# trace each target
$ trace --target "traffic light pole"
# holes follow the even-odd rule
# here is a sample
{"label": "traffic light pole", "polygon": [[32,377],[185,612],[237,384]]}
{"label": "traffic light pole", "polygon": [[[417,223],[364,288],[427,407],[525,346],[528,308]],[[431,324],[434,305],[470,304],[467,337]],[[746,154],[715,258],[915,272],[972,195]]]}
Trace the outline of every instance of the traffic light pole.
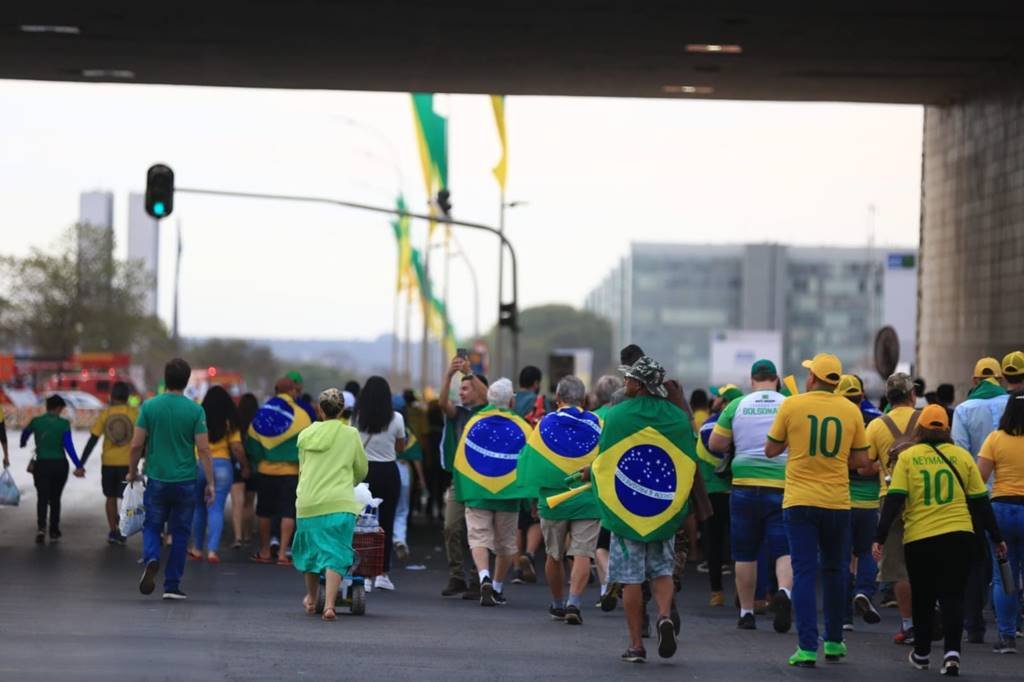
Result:
{"label": "traffic light pole", "polygon": [[[459,220],[443,215],[434,216],[355,202],[319,197],[245,192],[191,188],[175,187],[173,192],[199,195],[298,202],[316,204],[324,204],[400,217],[408,217],[414,219],[488,232],[498,237],[503,248],[507,249],[510,258],[511,290],[511,300],[508,306],[518,314],[518,270],[516,253],[511,243],[500,229],[485,224]],[[518,367],[519,355],[519,331],[517,314],[511,320],[512,360],[513,372]],[[501,334],[503,304],[499,293],[499,316],[496,328],[496,334]]]}

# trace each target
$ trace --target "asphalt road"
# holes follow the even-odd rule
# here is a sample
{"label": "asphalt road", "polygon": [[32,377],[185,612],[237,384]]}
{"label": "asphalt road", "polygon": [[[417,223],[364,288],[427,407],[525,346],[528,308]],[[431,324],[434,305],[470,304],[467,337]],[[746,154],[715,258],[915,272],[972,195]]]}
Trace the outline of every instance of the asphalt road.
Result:
{"label": "asphalt road", "polygon": [[[787,667],[786,659],[796,646],[796,634],[776,635],[764,617],[757,632],[736,631],[734,609],[707,607],[707,577],[690,570],[681,597],[683,624],[678,655],[667,661],[658,660],[653,642],[648,645],[649,663],[631,666],[617,661],[627,642],[622,610],[606,615],[593,607],[597,588],[588,592],[582,628],[552,622],[546,614],[547,590],[543,585],[508,586],[509,606],[487,610],[474,603],[438,596],[446,578],[437,526],[412,525],[413,564],[426,564],[427,570],[393,569],[394,593],[371,592],[364,617],[339,613],[338,622],[325,623],[301,610],[302,582],[295,569],[247,563],[244,552],[224,551],[222,565],[188,564],[183,583],[188,602],[162,602],[158,594],[146,598],[138,593],[140,537],[132,537],[126,547],[107,546],[98,468],[84,480],[70,479],[64,498],[63,542],[39,547],[33,542],[35,494],[24,468],[28,454],[14,447],[12,471],[25,488],[20,508],[0,507],[0,680],[288,680],[488,680],[569,677],[578,680],[668,679],[735,680],[741,679],[916,680],[939,672],[914,672],[906,662],[907,649],[889,643],[897,622],[894,610],[885,610],[880,626],[859,625],[847,638],[851,654],[843,663],[806,671]],[[990,645],[964,645],[964,675],[991,680],[1024,679],[1024,658],[990,654]]]}

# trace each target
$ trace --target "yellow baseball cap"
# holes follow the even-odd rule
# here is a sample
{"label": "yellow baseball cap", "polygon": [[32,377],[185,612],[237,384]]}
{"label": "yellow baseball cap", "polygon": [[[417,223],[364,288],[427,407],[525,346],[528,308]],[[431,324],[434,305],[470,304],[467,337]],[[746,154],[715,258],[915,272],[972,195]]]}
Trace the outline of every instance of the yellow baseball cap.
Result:
{"label": "yellow baseball cap", "polygon": [[803,361],[802,366],[810,370],[812,374],[822,381],[835,385],[840,382],[842,375],[842,366],[840,360],[835,355],[824,353],[818,353],[813,359]]}
{"label": "yellow baseball cap", "polygon": [[850,397],[861,396],[864,394],[863,387],[860,381],[856,376],[849,374],[843,374],[835,391],[836,394]]}
{"label": "yellow baseball cap", "polygon": [[989,357],[984,357],[977,361],[974,369],[973,378],[1000,378],[1002,375],[1000,364],[995,358]]}
{"label": "yellow baseball cap", "polygon": [[1013,351],[1002,358],[1001,368],[1004,375],[1013,376],[1017,376],[1024,375],[1024,352],[1020,351]]}

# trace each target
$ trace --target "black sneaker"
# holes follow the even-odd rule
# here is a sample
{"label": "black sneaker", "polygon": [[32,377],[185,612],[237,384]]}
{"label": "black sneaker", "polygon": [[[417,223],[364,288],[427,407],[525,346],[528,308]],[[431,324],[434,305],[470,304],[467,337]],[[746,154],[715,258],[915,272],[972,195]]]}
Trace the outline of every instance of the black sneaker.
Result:
{"label": "black sneaker", "polygon": [[510,580],[511,584],[524,584],[525,582],[522,571],[516,567],[512,572],[512,575]]}
{"label": "black sneaker", "polygon": [[482,607],[493,607],[497,605],[497,601],[495,599],[495,593],[491,578],[487,578],[481,581],[479,602]]}
{"label": "black sneaker", "polygon": [[139,585],[139,591],[144,595],[149,595],[155,590],[155,577],[159,569],[159,561],[155,560],[147,562],[141,579]]}
{"label": "black sneaker", "polygon": [[737,628],[743,630],[756,630],[756,620],[753,613],[747,613],[739,618],[737,624]]}
{"label": "black sneaker", "polygon": [[447,586],[442,590],[441,595],[446,597],[453,596],[463,593],[468,589],[465,580],[455,577],[451,577],[448,582]]}
{"label": "black sneaker", "polygon": [[503,606],[507,605],[508,601],[504,594],[504,592],[495,590],[493,593],[493,597],[496,605],[499,606]]}
{"label": "black sneaker", "polygon": [[959,655],[952,653],[945,656],[940,673],[945,676],[959,676],[960,666],[960,660]]}
{"label": "black sneaker", "polygon": [[57,529],[51,529],[49,532],[49,538],[51,543],[59,542],[62,536],[61,530]]}
{"label": "black sneaker", "polygon": [[621,585],[617,583],[611,583],[605,593],[601,598],[599,604],[600,607],[603,612],[609,612],[614,611],[617,605],[619,595],[621,591]]}
{"label": "black sneaker", "polygon": [[927,670],[930,664],[929,657],[925,656],[918,656],[915,651],[912,650],[909,654],[908,659],[912,666],[919,670]]}
{"label": "black sneaker", "polygon": [[109,531],[107,538],[107,543],[111,545],[118,543],[118,537],[119,533],[116,531]]}
{"label": "black sneaker", "polygon": [[861,616],[865,623],[872,624],[876,624],[880,622],[881,618],[880,614],[874,606],[870,598],[866,595],[862,593],[858,593],[853,600],[853,605],[857,614]]}
{"label": "black sneaker", "polygon": [[771,599],[770,609],[773,613],[773,628],[778,633],[787,633],[791,629],[792,623],[792,604],[790,599],[784,590],[779,589]]}
{"label": "black sneaker", "polygon": [[632,648],[628,648],[622,655],[620,659],[624,662],[631,663],[646,663],[646,652],[644,648],[640,648],[636,649]]}
{"label": "black sneaker", "polygon": [[999,637],[993,648],[993,652],[997,654],[1014,654],[1017,652],[1015,640],[1016,639]]}
{"label": "black sneaker", "polygon": [[553,620],[560,621],[564,621],[566,617],[566,611],[565,607],[557,606],[554,604],[549,604],[549,614]]}
{"label": "black sneaker", "polygon": [[565,622],[570,625],[582,625],[583,621],[580,609],[574,605],[568,605],[564,611],[565,616],[564,617]]}
{"label": "black sneaker", "polygon": [[35,543],[41,545],[45,543],[45,531],[39,529],[35,536]]}
{"label": "black sneaker", "polygon": [[165,590],[162,596],[163,600],[186,600],[187,596],[184,592],[179,589],[172,590]]}
{"label": "black sneaker", "polygon": [[657,625],[658,641],[658,653],[661,658],[671,658],[676,652],[677,648],[676,633],[675,626],[670,618],[660,618]]}

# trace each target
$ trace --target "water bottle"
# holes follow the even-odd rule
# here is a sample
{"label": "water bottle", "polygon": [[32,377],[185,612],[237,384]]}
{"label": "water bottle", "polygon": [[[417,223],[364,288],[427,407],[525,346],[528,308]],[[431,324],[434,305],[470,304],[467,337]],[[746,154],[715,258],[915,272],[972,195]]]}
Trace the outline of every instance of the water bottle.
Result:
{"label": "water bottle", "polygon": [[998,569],[1001,577],[1002,588],[1005,595],[1011,595],[1016,592],[1017,584],[1017,576],[1014,575],[1007,557],[997,558]]}

